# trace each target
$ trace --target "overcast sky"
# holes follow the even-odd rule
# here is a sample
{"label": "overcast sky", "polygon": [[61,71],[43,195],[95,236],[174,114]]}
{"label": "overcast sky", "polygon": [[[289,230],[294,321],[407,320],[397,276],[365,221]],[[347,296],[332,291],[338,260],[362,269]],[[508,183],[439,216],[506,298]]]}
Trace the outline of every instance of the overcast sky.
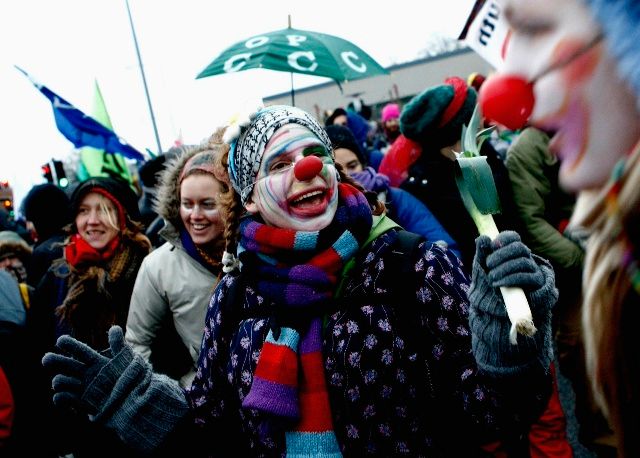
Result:
{"label": "overcast sky", "polygon": [[[290,90],[289,73],[255,70],[195,80],[195,76],[229,45],[254,35],[286,27],[288,13],[292,18],[292,27],[336,35],[354,42],[384,66],[415,59],[433,33],[456,37],[465,19],[473,0],[457,0],[416,2],[407,0],[384,1],[332,0],[312,1],[248,0],[224,1],[202,0],[129,0],[162,146],[166,151],[181,133],[185,143],[199,142],[225,121],[239,102]],[[40,165],[53,157],[63,159],[73,147],[57,130],[49,101],[13,66],[18,65],[75,106],[89,114],[92,108],[94,80],[98,81],[115,131],[139,150],[157,148],[132,37],[125,0],[19,0],[2,2],[0,9],[0,123],[2,130],[0,180],[7,179],[13,184],[18,202],[33,184],[41,182]],[[302,87],[328,80],[295,75],[295,87]]]}

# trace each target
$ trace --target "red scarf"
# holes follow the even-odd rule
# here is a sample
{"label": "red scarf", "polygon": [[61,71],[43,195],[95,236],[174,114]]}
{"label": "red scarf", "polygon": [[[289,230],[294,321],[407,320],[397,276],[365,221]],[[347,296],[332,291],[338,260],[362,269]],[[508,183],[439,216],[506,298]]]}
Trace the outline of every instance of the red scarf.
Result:
{"label": "red scarf", "polygon": [[95,263],[110,260],[114,255],[116,250],[120,243],[120,236],[117,236],[112,239],[103,250],[99,251],[94,248],[79,235],[81,234],[74,234],[71,238],[70,242],[65,248],[65,258],[71,266],[76,266],[81,263]]}

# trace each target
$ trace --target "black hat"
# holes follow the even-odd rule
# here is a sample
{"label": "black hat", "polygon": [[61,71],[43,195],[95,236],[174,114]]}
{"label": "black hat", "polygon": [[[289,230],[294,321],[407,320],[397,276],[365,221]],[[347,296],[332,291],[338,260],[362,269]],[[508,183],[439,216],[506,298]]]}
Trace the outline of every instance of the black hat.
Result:
{"label": "black hat", "polygon": [[159,183],[161,172],[165,169],[168,162],[170,160],[182,153],[181,147],[172,146],[169,150],[153,158],[148,160],[138,167],[138,173],[143,186],[150,188],[156,187]]}
{"label": "black hat", "polygon": [[85,195],[94,190],[94,188],[100,188],[108,193],[107,197],[112,196],[116,199],[116,204],[121,206],[131,220],[141,222],[141,216],[138,204],[138,197],[127,182],[123,180],[105,177],[92,177],[79,184],[72,194],[71,199],[71,206],[72,214],[76,215],[81,201]]}
{"label": "black hat", "polygon": [[54,184],[48,183],[33,186],[23,200],[21,206],[21,210],[24,216],[27,220],[32,222],[38,234],[39,239],[46,240],[72,221],[72,217],[69,198],[65,192]]}
{"label": "black hat", "polygon": [[333,125],[334,120],[339,116],[347,116],[347,111],[342,108],[336,108],[331,114],[325,121],[325,126],[328,126]]}
{"label": "black hat", "polygon": [[350,150],[357,156],[363,167],[366,167],[367,161],[352,131],[347,127],[340,125],[330,125],[325,127],[325,129],[331,141],[333,149],[344,148]]}
{"label": "black hat", "polygon": [[161,154],[156,157],[149,160],[145,162],[138,168],[138,172],[140,179],[144,187],[150,188],[155,187],[158,182],[158,177],[159,173],[163,171],[165,167],[166,157],[164,154]]}

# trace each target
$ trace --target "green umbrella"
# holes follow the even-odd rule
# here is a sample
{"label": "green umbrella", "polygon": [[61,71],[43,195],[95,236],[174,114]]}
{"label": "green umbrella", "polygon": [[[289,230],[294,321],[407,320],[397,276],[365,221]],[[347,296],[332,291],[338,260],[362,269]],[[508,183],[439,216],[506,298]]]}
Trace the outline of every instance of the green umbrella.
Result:
{"label": "green umbrella", "polygon": [[[339,37],[321,33],[296,29],[290,27],[284,29],[254,36],[233,45],[225,50],[200,73],[197,78],[258,68],[311,75],[331,78],[338,83],[374,76],[390,74],[386,70],[364,51],[352,43]],[[294,92],[292,84],[292,104],[294,104]]]}

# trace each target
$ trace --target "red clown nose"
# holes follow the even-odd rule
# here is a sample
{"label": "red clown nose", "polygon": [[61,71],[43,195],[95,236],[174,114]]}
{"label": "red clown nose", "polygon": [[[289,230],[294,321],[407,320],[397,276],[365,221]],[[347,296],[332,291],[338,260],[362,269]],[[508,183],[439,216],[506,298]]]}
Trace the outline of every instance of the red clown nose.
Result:
{"label": "red clown nose", "polygon": [[534,104],[533,84],[518,76],[505,74],[503,75],[495,75],[487,79],[481,87],[478,96],[478,101],[483,114],[488,119],[503,125],[512,130],[517,130],[522,128],[529,118],[532,112]]}
{"label": "red clown nose", "polygon": [[312,179],[319,174],[322,169],[324,164],[321,159],[316,156],[306,156],[298,162],[296,164],[294,167],[294,173],[296,178],[300,181],[308,181]]}

